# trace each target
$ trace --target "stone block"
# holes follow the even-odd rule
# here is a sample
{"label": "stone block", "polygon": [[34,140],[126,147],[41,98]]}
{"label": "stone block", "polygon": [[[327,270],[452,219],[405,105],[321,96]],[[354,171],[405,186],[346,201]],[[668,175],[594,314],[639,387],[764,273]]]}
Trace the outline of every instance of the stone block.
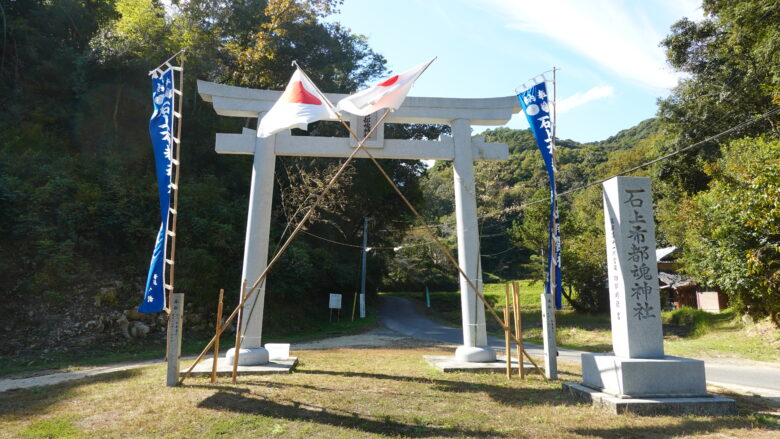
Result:
{"label": "stone block", "polygon": [[704,362],[699,360],[668,356],[658,359],[641,359],[617,357],[610,354],[582,354],[582,373],[584,385],[620,398],[681,397],[707,396]]}
{"label": "stone block", "polygon": [[468,346],[459,346],[456,350],[455,357],[458,361],[465,362],[471,362],[478,363],[491,362],[496,360],[496,352],[489,346],[478,346],[474,347]]}
{"label": "stone block", "polygon": [[[506,369],[506,356],[497,356],[496,360],[483,362],[461,361],[453,356],[424,356],[424,358],[430,365],[439,370],[446,373],[460,372],[483,373],[505,373]],[[518,362],[516,358],[511,358],[512,375],[518,375]],[[528,362],[524,362],[523,366],[526,374],[535,372],[534,366]]]}
{"label": "stone block", "polygon": [[698,397],[650,398],[619,398],[590,388],[577,383],[563,383],[563,390],[579,400],[592,403],[594,407],[602,408],[615,414],[631,413],[641,415],[671,415],[675,416],[692,415],[701,415],[716,416],[733,415],[737,413],[736,402],[732,399],[709,395]]}
{"label": "stone block", "polygon": [[[298,357],[289,357],[284,360],[276,360],[270,361],[262,365],[248,365],[250,366],[239,365],[237,369],[238,376],[258,375],[279,374],[290,373],[296,366],[298,361]],[[213,357],[202,360],[194,369],[190,375],[194,377],[199,377],[210,376],[212,372],[213,362]],[[232,359],[227,359],[223,357],[218,359],[217,366],[217,376],[232,376],[233,364]],[[186,369],[179,372],[179,376],[184,376]]]}
{"label": "stone block", "polygon": [[[263,365],[269,363],[269,354],[266,348],[245,348],[241,347],[239,354],[239,358],[238,362],[240,366],[246,366]],[[230,348],[226,353],[225,357],[226,361],[232,364],[235,353],[235,348]]]}

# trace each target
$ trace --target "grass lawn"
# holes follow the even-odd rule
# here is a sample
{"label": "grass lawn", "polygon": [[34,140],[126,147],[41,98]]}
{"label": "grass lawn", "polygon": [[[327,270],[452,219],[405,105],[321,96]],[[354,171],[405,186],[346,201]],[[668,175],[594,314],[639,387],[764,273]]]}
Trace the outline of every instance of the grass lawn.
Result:
{"label": "grass lawn", "polygon": [[[422,354],[447,355],[452,351],[414,343],[391,348],[295,352],[301,361],[296,371],[288,375],[240,377],[237,386],[224,377],[213,386],[206,378],[189,379],[182,388],[164,387],[165,367],[156,366],[48,387],[0,393],[0,438],[246,438],[269,437],[304,438],[418,437],[518,437],[551,438],[569,437],[632,438],[708,437],[777,438],[780,434],[780,417],[757,398],[726,395],[738,399],[739,415],[724,417],[691,416],[677,417],[643,417],[632,415],[613,415],[570,399],[560,390],[561,382],[549,382],[534,374],[524,381],[516,378],[508,382],[502,374],[442,373],[425,364]],[[559,369],[562,380],[579,381],[578,370],[563,364]]]}
{"label": "grass lawn", "polygon": [[[732,311],[714,315],[699,312],[692,316],[690,312],[682,313],[682,320],[669,311],[663,314],[665,323],[691,323],[687,325],[665,324],[665,350],[667,354],[695,358],[713,357],[730,358],[741,358],[759,361],[780,362],[780,331],[765,324],[744,324]],[[594,315],[579,313],[570,309],[556,311],[557,338],[558,346],[595,352],[611,352],[612,346],[610,318],[608,314]],[[543,291],[543,284],[520,280],[521,294],[520,298],[524,340],[542,344],[540,295]],[[426,310],[424,292],[391,293],[420,301],[421,309],[430,317],[442,323],[454,326],[461,326],[460,296],[457,292],[431,292],[431,308]],[[485,284],[485,298],[498,309],[504,307],[504,284]],[[495,336],[504,337],[500,327],[488,313],[487,318],[488,331]]]}

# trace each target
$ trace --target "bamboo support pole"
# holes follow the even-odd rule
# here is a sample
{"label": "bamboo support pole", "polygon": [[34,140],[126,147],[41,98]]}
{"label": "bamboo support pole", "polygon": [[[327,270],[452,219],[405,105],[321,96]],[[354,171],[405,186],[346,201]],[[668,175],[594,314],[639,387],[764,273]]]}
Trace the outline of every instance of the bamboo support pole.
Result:
{"label": "bamboo support pole", "polygon": [[525,379],[525,371],[523,365],[523,352],[524,352],[522,332],[522,321],[519,297],[519,283],[516,281],[512,281],[512,298],[515,321],[514,320],[515,328],[515,338],[521,342],[517,346],[518,366],[521,379]]}
{"label": "bamboo support pole", "polygon": [[[243,311],[243,307],[238,314],[238,321],[236,325],[236,337],[234,349],[234,353],[232,375],[232,383],[236,385],[237,379],[237,371],[239,362],[239,358],[241,342],[241,335],[243,326],[242,317]],[[246,296],[246,291],[247,281],[245,278],[242,283],[241,296],[241,303],[244,303]]]}
{"label": "bamboo support pole", "polygon": [[[216,380],[218,362],[219,352],[219,337],[217,337],[214,344],[214,353],[211,377],[211,381],[213,384]],[[220,289],[216,320],[215,332],[219,331],[221,326],[221,322],[223,307],[223,301],[224,289]]]}
{"label": "bamboo support pole", "polygon": [[[170,255],[165,261],[168,268],[168,276],[166,279],[168,287],[168,299],[173,296],[174,288],[175,262],[176,238],[178,211],[180,173],[180,156],[182,124],[184,72],[184,59],[180,58],[179,87],[181,87],[182,93],[178,98],[176,103],[177,110],[173,117],[176,133],[172,140],[175,144],[175,154],[172,158],[171,162],[171,166],[173,174],[173,184],[171,188],[173,195],[173,207],[169,209],[171,230],[166,230],[166,234],[170,236]],[[183,50],[178,53],[174,57],[183,53]],[[177,99],[174,92],[174,99]]]}
{"label": "bamboo support pole", "polygon": [[244,307],[247,299],[258,290],[258,286],[263,282],[272,268],[280,259],[295,237],[299,234],[303,227],[311,216],[316,207],[319,205],[330,190],[335,182],[343,173],[347,167],[355,157],[364,143],[373,133],[378,125],[381,124],[391,111],[387,110],[372,129],[344,162],[328,183],[282,246],[271,260],[250,289],[246,296],[232,312],[221,329],[209,342],[190,367],[180,379],[179,384],[182,384],[184,380],[190,376],[192,371],[202,359],[205,354],[211,347],[216,339]]}
{"label": "bamboo support pole", "polygon": [[351,320],[354,321],[355,319],[356,307],[357,301],[357,297],[358,293],[356,291],[354,294],[353,300],[353,304]]}
{"label": "bamboo support pole", "polygon": [[[512,356],[511,354],[510,331],[508,328],[505,332],[505,349],[506,369],[506,373],[507,379],[511,379],[511,360]],[[504,322],[507,327],[510,327],[509,299],[509,285],[505,283],[505,298],[506,302],[503,310],[504,318]]]}
{"label": "bamboo support pole", "polygon": [[[168,276],[164,276],[163,286],[166,303],[164,309],[168,316],[167,329],[169,334],[173,324],[171,310],[171,302],[174,291],[175,265],[176,233],[177,228],[180,169],[180,155],[183,97],[184,60],[182,56],[180,60],[179,73],[179,79],[181,90],[177,101],[176,92],[173,97],[177,108],[172,116],[176,132],[175,136],[171,133],[172,139],[176,144],[171,162],[171,166],[173,174],[173,183],[170,189],[173,193],[173,206],[167,213],[170,219],[169,225],[170,229],[165,230],[166,245],[170,245],[170,256],[165,248],[164,265],[168,270]],[[169,361],[170,339],[166,335],[166,354],[165,361]],[[160,65],[164,65],[174,58],[184,53],[183,49]],[[174,92],[176,87],[174,81]],[[170,236],[170,241],[166,240]]]}

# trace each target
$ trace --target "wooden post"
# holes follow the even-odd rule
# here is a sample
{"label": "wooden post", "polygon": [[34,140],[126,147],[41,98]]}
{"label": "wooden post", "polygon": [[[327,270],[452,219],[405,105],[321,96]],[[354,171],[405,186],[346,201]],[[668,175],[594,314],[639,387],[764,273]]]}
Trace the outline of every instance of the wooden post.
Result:
{"label": "wooden post", "polygon": [[182,322],[184,299],[184,294],[180,293],[176,293],[172,295],[171,306],[171,311],[169,315],[169,319],[167,339],[167,374],[166,385],[170,387],[178,385],[179,379],[179,365],[181,349]]}
{"label": "wooden post", "polygon": [[[219,336],[217,336],[215,341],[214,348],[214,354],[212,370],[211,381],[213,384],[216,380],[216,376],[218,363],[219,349]],[[224,289],[220,289],[218,305],[216,319],[216,328],[215,333],[218,334],[222,331],[220,331],[221,320],[223,308],[223,301]]]}
{"label": "wooden post", "polygon": [[351,320],[353,321],[355,320],[355,316],[357,300],[357,292],[355,292],[354,295],[352,312],[352,316]]}
{"label": "wooden post", "polygon": [[509,285],[508,282],[505,286],[505,302],[504,311],[505,337],[505,347],[506,369],[506,374],[508,379],[512,378],[511,377],[511,362],[512,354],[511,356],[510,332],[511,330],[509,312]]}
{"label": "wooden post", "polygon": [[[236,385],[237,379],[237,370],[239,362],[239,357],[241,341],[241,335],[243,324],[242,325],[243,315],[242,317],[243,310],[240,310],[238,317],[238,321],[236,325],[236,339],[235,343],[234,352],[232,375],[232,383]],[[245,300],[247,281],[245,278],[242,283],[241,298],[242,304]]]}
{"label": "wooden post", "polygon": [[524,349],[523,344],[521,315],[520,311],[519,288],[519,283],[513,280],[512,285],[513,308],[515,315],[515,338],[517,346],[518,364],[520,377],[524,380],[525,374],[523,364],[523,353]]}

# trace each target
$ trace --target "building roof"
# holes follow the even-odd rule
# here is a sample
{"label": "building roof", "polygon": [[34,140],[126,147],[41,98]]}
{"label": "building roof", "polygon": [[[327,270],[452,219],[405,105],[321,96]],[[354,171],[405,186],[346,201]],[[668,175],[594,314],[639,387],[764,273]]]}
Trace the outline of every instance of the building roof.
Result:
{"label": "building roof", "polygon": [[674,274],[663,272],[659,272],[659,281],[666,285],[660,288],[669,287],[674,288],[674,289],[682,287],[691,287],[696,285],[695,281],[689,278],[679,274]]}
{"label": "building roof", "polygon": [[657,262],[671,262],[670,256],[678,250],[678,248],[674,246],[670,246],[672,247],[668,247],[656,249],[656,258]]}

